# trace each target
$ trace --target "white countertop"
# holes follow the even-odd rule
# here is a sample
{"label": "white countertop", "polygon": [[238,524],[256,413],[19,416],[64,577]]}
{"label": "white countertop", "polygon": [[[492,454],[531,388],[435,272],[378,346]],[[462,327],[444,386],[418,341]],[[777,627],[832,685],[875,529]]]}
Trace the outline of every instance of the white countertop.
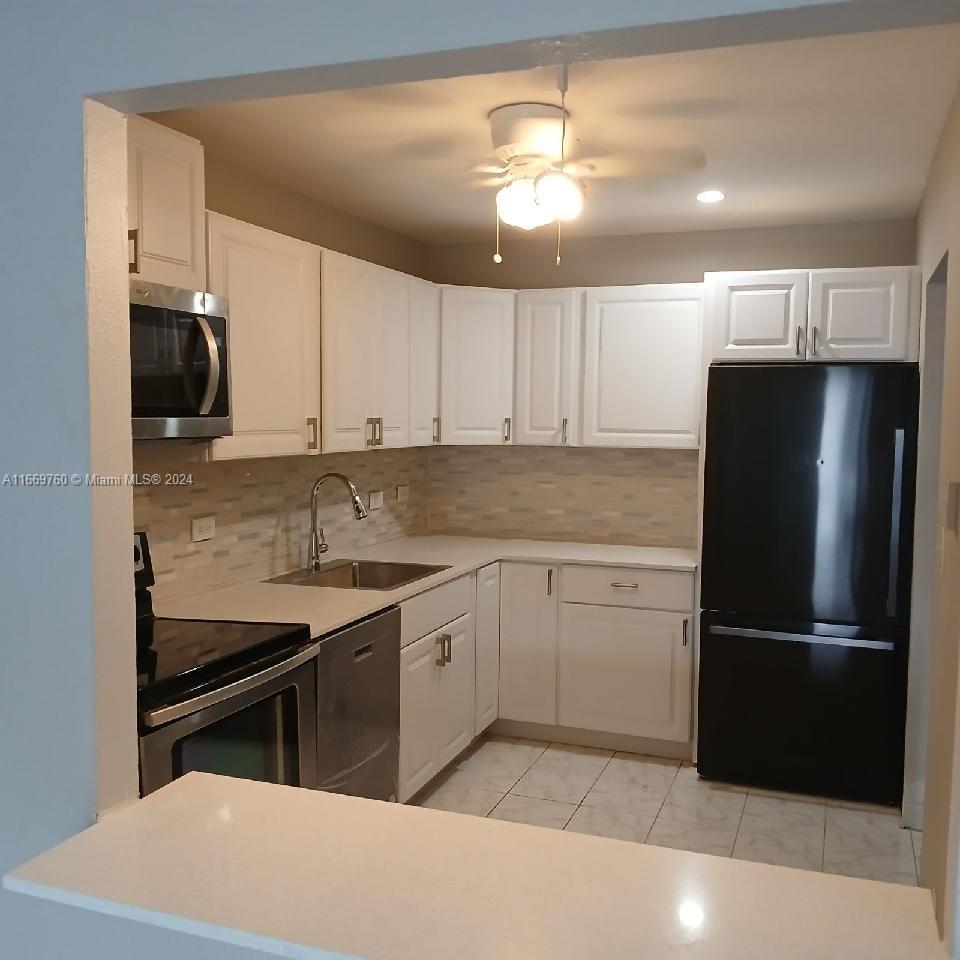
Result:
{"label": "white countertop", "polygon": [[157,615],[170,617],[301,623],[310,624],[312,637],[318,637],[497,560],[555,563],[600,564],[694,572],[697,564],[696,551],[686,549],[443,536],[405,537],[344,554],[328,553],[324,563],[347,555],[352,559],[364,559],[450,565],[447,570],[392,591],[354,590],[252,582],[157,603]]}
{"label": "white countertop", "polygon": [[702,960],[944,960],[946,954],[936,935],[930,891],[715,857],[487,819],[273,785],[192,773],[68,840],[3,878],[6,889],[290,958],[319,958],[345,954],[372,960],[576,960],[600,956],[610,960],[689,958]]}

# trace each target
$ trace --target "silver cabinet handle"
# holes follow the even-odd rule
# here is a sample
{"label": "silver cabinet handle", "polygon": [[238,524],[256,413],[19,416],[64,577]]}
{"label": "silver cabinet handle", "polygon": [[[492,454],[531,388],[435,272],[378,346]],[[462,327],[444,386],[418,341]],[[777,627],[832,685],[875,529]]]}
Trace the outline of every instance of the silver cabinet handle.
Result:
{"label": "silver cabinet handle", "polygon": [[452,662],[452,634],[446,634],[445,636],[446,652],[445,659],[447,664]]}
{"label": "silver cabinet handle", "polygon": [[798,325],[796,333],[796,338],[795,353],[797,357],[801,356],[802,332],[802,328]]}
{"label": "silver cabinet handle", "polygon": [[446,663],[446,653],[445,634],[439,634],[436,638],[436,643],[440,646],[440,651],[434,663],[438,666],[444,666]]}
{"label": "silver cabinet handle", "polygon": [[307,419],[308,437],[307,450],[317,450],[319,447],[319,426],[317,417],[312,417]]}
{"label": "silver cabinet handle", "polygon": [[805,643],[815,645],[845,647],[879,651],[893,651],[896,645],[890,641],[861,638],[853,638],[830,635],[799,634],[786,632],[761,630],[750,628],[739,628],[720,626],[712,626],[708,632],[712,635],[729,636],[741,638],[751,638]]}
{"label": "silver cabinet handle", "polygon": [[383,417],[378,417],[375,421],[375,427],[376,445],[381,446],[383,445]]}
{"label": "silver cabinet handle", "polygon": [[562,420],[561,441],[562,445],[566,445],[568,441],[568,418],[564,417]]}
{"label": "silver cabinet handle", "polygon": [[818,328],[814,325],[811,329],[811,355],[815,357],[818,353]]}
{"label": "silver cabinet handle", "polygon": [[505,443],[510,442],[511,438],[511,417],[504,417],[503,439]]}
{"label": "silver cabinet handle", "polygon": [[432,443],[439,443],[441,435],[441,421],[439,417],[433,417],[433,430]]}
{"label": "silver cabinet handle", "polygon": [[368,417],[366,421],[367,434],[366,435],[366,446],[369,447],[376,446],[376,418]]}
{"label": "silver cabinet handle", "polygon": [[900,530],[901,525],[903,468],[905,433],[903,427],[894,430],[894,463],[891,511],[891,526],[889,554],[888,587],[886,606],[887,617],[893,617],[896,613],[899,572]]}
{"label": "silver cabinet handle", "polygon": [[611,582],[610,587],[616,589],[626,589],[635,590],[639,588],[639,583],[615,582]]}
{"label": "silver cabinet handle", "polygon": [[206,318],[201,315],[196,318],[202,333],[208,356],[209,371],[204,395],[198,411],[200,415],[208,415],[211,409],[219,386],[221,374],[219,351],[211,328]]}
{"label": "silver cabinet handle", "polygon": [[128,242],[133,241],[133,260],[128,265],[129,273],[134,274],[140,273],[140,253],[139,228],[136,228],[128,230]]}
{"label": "silver cabinet handle", "polygon": [[553,586],[552,582],[553,580],[553,570],[551,567],[547,572],[547,596],[552,596],[552,592]]}
{"label": "silver cabinet handle", "polygon": [[316,657],[322,644],[316,642],[292,657],[252,675],[182,703],[152,710],[144,715],[144,724],[148,727],[153,728],[209,707],[275,679]]}
{"label": "silver cabinet handle", "polygon": [[689,618],[685,617],[682,622],[682,646],[685,647],[688,645],[688,628]]}

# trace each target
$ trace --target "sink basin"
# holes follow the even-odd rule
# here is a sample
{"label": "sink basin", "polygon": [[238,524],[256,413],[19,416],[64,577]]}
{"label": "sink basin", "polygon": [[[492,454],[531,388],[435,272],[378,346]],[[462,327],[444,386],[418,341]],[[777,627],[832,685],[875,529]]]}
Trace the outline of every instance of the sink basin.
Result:
{"label": "sink basin", "polygon": [[341,559],[322,564],[317,571],[303,569],[270,579],[264,582],[320,587],[367,590],[391,590],[429,576],[448,568],[448,566],[407,563]]}

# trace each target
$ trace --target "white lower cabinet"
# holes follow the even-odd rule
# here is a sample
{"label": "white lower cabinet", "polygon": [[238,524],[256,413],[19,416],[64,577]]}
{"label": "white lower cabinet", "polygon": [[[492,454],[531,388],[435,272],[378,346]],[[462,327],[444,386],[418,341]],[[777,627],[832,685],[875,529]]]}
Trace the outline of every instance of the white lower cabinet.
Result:
{"label": "white lower cabinet", "polygon": [[475,711],[475,619],[472,613],[465,613],[452,622],[408,645],[401,651],[399,800],[405,802],[463,750],[474,737]]}
{"label": "white lower cabinet", "polygon": [[556,724],[556,680],[558,625],[558,567],[554,565],[515,563],[501,563],[499,715],[503,719],[550,724]]}
{"label": "white lower cabinet", "polygon": [[692,645],[690,641],[691,616],[632,608],[572,603],[562,603],[557,678],[557,723],[564,726],[664,740],[686,741],[690,738]]}
{"label": "white lower cabinet", "polygon": [[492,563],[477,571],[476,635],[476,734],[480,733],[498,718],[499,706],[500,634],[500,563]]}

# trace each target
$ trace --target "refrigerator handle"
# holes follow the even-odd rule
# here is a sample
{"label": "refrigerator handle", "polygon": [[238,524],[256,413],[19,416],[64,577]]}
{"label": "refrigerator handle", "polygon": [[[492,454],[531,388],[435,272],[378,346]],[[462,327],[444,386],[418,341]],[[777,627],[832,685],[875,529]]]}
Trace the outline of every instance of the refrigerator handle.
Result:
{"label": "refrigerator handle", "polygon": [[891,526],[886,611],[888,618],[896,615],[899,572],[900,532],[902,517],[902,492],[905,431],[902,427],[894,430],[894,465],[891,507]]}

